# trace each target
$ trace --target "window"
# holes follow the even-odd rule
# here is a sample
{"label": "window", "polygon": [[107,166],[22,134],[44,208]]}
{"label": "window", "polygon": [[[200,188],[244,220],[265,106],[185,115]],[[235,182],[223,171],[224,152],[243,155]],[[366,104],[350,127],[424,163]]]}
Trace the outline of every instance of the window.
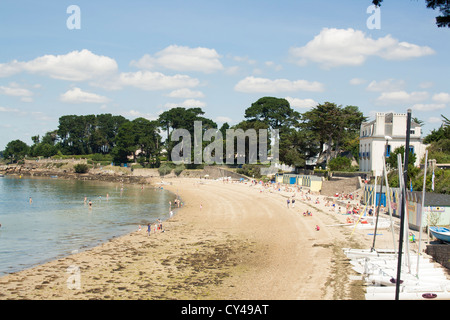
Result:
{"label": "window", "polygon": [[388,158],[390,155],[391,150],[391,146],[389,145],[387,145],[386,152],[386,157]]}
{"label": "window", "polygon": [[412,154],[414,154],[414,146],[410,146],[409,149]]}

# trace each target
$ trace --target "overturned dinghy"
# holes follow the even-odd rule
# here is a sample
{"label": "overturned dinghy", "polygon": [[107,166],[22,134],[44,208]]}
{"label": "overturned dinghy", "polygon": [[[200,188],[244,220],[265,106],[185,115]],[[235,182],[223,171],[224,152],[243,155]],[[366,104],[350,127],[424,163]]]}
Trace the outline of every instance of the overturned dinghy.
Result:
{"label": "overturned dinghy", "polygon": [[390,256],[395,257],[395,251],[390,249],[362,249],[344,248],[343,250],[345,255],[350,259],[368,258],[381,257],[385,257]]}
{"label": "overturned dinghy", "polygon": [[[450,293],[446,290],[440,290],[442,291],[435,290],[437,291],[425,292],[399,292],[399,300],[450,300]],[[395,300],[395,295],[396,297],[395,291],[391,293],[365,293],[365,300]]]}

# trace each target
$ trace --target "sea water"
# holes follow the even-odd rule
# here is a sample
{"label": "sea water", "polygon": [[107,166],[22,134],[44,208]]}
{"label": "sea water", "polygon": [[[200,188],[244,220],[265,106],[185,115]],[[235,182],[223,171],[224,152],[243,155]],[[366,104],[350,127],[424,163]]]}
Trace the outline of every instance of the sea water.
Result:
{"label": "sea water", "polygon": [[164,220],[170,216],[169,202],[175,200],[175,195],[162,189],[117,183],[41,178],[22,178],[5,176],[0,178],[0,276],[8,273],[15,272],[95,246],[112,238],[137,230],[139,225],[146,231],[146,225],[159,219]]}

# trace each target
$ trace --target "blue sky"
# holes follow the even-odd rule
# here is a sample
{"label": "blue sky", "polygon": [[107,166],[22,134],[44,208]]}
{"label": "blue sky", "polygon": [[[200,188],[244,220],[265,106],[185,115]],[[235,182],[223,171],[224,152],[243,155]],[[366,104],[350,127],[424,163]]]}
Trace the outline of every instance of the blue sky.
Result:
{"label": "blue sky", "polygon": [[[19,139],[31,145],[31,136],[42,135],[57,128],[59,116],[70,114],[92,114],[111,113],[133,119],[140,116],[151,119],[174,106],[201,107],[207,116],[221,125],[224,121],[234,124],[244,119],[244,110],[264,95],[287,98],[294,109],[304,112],[318,104],[328,101],[341,105],[356,105],[371,120],[376,112],[404,112],[411,107],[414,116],[424,121],[424,136],[441,124],[441,114],[449,116],[450,97],[449,76],[450,30],[436,27],[434,19],[438,12],[426,8],[425,1],[385,0],[380,10],[379,29],[370,29],[366,22],[374,12],[367,13],[371,0],[311,0],[281,1],[247,0],[207,1],[201,0],[167,1],[18,1],[2,0],[0,7],[0,151],[12,140]],[[71,5],[78,5],[80,29],[69,29],[66,22],[73,16],[67,9]]]}

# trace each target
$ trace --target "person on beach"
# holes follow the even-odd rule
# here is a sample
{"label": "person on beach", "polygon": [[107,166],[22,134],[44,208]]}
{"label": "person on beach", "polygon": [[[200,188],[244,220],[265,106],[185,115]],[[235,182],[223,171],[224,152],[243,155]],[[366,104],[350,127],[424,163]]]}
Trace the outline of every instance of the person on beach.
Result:
{"label": "person on beach", "polygon": [[292,202],[292,208],[296,207],[295,206],[295,200],[293,197]]}
{"label": "person on beach", "polygon": [[151,225],[149,222],[148,227],[147,231],[149,237],[150,236],[151,230]]}
{"label": "person on beach", "polygon": [[290,200],[288,197],[287,202],[287,207],[288,209],[290,204]]}

